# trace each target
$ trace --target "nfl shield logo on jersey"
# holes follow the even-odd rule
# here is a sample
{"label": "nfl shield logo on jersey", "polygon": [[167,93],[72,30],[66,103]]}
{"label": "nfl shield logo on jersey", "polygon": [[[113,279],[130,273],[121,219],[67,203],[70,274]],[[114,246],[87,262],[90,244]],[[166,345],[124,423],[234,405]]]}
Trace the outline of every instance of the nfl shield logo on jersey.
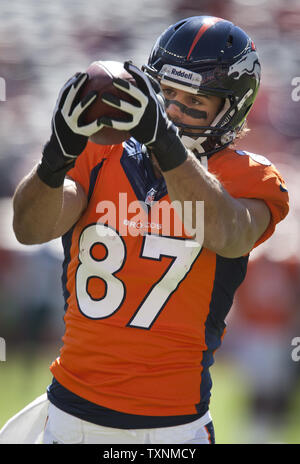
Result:
{"label": "nfl shield logo on jersey", "polygon": [[145,199],[145,204],[149,205],[147,206],[152,206],[155,200],[155,195],[156,197],[157,191],[153,188],[151,188],[147,193]]}

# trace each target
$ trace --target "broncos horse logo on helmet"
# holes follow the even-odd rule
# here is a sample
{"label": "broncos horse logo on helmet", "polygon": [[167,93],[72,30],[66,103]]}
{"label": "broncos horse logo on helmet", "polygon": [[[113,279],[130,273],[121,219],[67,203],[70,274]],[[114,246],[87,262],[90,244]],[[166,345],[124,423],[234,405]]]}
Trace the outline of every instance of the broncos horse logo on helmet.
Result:
{"label": "broncos horse logo on helmet", "polygon": [[[156,42],[151,52],[147,65],[143,65],[143,70],[161,83],[195,94],[214,95],[222,98],[224,103],[215,119],[210,126],[192,125],[177,123],[183,143],[199,155],[209,155],[226,147],[234,140],[237,134],[242,128],[256,97],[260,82],[260,63],[253,40],[241,29],[225,19],[208,16],[195,16],[180,21],[173,25],[163,32]],[[190,131],[198,128],[198,134]]]}

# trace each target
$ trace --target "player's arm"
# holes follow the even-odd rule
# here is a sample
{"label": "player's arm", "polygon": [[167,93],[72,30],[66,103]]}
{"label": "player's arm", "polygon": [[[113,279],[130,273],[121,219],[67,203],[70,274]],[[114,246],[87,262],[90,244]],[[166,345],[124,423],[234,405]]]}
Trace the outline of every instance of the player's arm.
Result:
{"label": "player's arm", "polygon": [[45,145],[41,161],[29,175],[25,177],[16,190],[13,203],[14,209],[13,227],[18,240],[25,244],[34,244],[46,242],[63,234],[77,221],[86,206],[86,196],[80,185],[70,180],[66,180],[66,174],[73,167],[77,157],[84,151],[88,141],[88,137],[101,129],[99,122],[95,121],[86,125],[79,125],[79,119],[82,114],[97,97],[97,92],[90,92],[79,102],[75,101],[79,90],[88,78],[87,74],[77,73],[63,86],[58,97],[52,119],[52,133],[50,139]]}
{"label": "player's arm", "polygon": [[87,201],[86,195],[81,185],[70,179],[66,178],[63,185],[55,189],[50,187],[42,181],[37,174],[37,167],[35,167],[29,175],[25,177],[17,187],[13,200],[14,215],[13,226],[16,237],[20,243],[29,245],[47,242],[60,236],[67,232],[79,218],[86,207]]}
{"label": "player's arm", "polygon": [[[171,200],[179,202],[184,213],[184,202],[189,201],[192,206],[192,217],[183,216],[184,223],[188,231],[194,230],[199,223],[196,219],[196,200],[204,201],[204,239],[203,246],[222,256],[230,258],[238,257],[247,254],[268,227],[271,216],[269,209],[264,201],[256,199],[237,199],[232,197],[223,187],[216,177],[204,169],[194,155],[188,153],[188,158],[179,166],[163,173]],[[194,237],[197,238],[197,229]]]}
{"label": "player's arm", "polygon": [[187,231],[191,231],[190,226],[195,224],[194,218],[196,209],[196,201],[204,201],[204,246],[224,257],[236,257],[248,253],[267,227],[270,220],[270,211],[264,202],[257,200],[238,200],[230,196],[217,179],[203,168],[198,159],[184,147],[178,135],[178,130],[167,117],[156,84],[150,81],[148,77],[136,67],[127,61],[123,67],[136,78],[137,88],[128,82],[118,79],[113,82],[115,86],[131,95],[139,103],[135,105],[118,99],[114,96],[104,94],[101,99],[110,105],[117,107],[130,114],[132,119],[129,123],[102,117],[103,123],[120,130],[128,130],[139,141],[147,146],[154,155],[167,184],[169,195],[172,201],[180,202],[182,211],[184,211],[184,202],[190,201],[193,206],[192,218],[183,218]]}

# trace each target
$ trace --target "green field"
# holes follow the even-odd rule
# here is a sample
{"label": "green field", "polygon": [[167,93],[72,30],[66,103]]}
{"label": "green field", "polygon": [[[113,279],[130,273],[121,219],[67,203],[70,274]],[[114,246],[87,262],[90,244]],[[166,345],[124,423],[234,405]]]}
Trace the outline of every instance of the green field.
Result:
{"label": "green field", "polygon": [[[250,421],[249,417],[247,395],[247,386],[243,384],[235,367],[227,362],[221,361],[212,368],[213,385],[213,397],[211,405],[211,410],[215,427],[217,444],[244,443],[251,443],[251,434],[249,430]],[[44,393],[46,386],[51,382],[51,376],[48,366],[55,357],[57,352],[50,350],[46,353],[40,353],[33,363],[28,362],[29,358],[19,355],[11,355],[6,362],[0,362],[0,428],[13,415],[38,396]],[[270,433],[268,442],[300,444],[300,393],[292,402],[287,423]]]}

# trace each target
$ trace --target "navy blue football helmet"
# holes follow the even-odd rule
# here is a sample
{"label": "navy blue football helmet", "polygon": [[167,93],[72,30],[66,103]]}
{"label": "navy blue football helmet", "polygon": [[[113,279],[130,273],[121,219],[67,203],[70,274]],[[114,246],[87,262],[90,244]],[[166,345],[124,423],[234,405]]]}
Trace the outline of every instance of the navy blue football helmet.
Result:
{"label": "navy blue football helmet", "polygon": [[[196,94],[203,94],[219,96],[223,99],[224,104],[218,115],[210,126],[195,126],[177,123],[183,143],[189,148],[196,150],[199,155],[207,153],[207,141],[212,152],[218,151],[231,143],[242,128],[256,97],[260,82],[260,61],[254,43],[244,31],[229,21],[220,18],[208,16],[195,16],[180,21],[166,29],[158,39],[152,49],[147,65],[143,65],[143,70],[161,83],[171,86]],[[199,129],[199,133],[192,133],[190,129]]]}

